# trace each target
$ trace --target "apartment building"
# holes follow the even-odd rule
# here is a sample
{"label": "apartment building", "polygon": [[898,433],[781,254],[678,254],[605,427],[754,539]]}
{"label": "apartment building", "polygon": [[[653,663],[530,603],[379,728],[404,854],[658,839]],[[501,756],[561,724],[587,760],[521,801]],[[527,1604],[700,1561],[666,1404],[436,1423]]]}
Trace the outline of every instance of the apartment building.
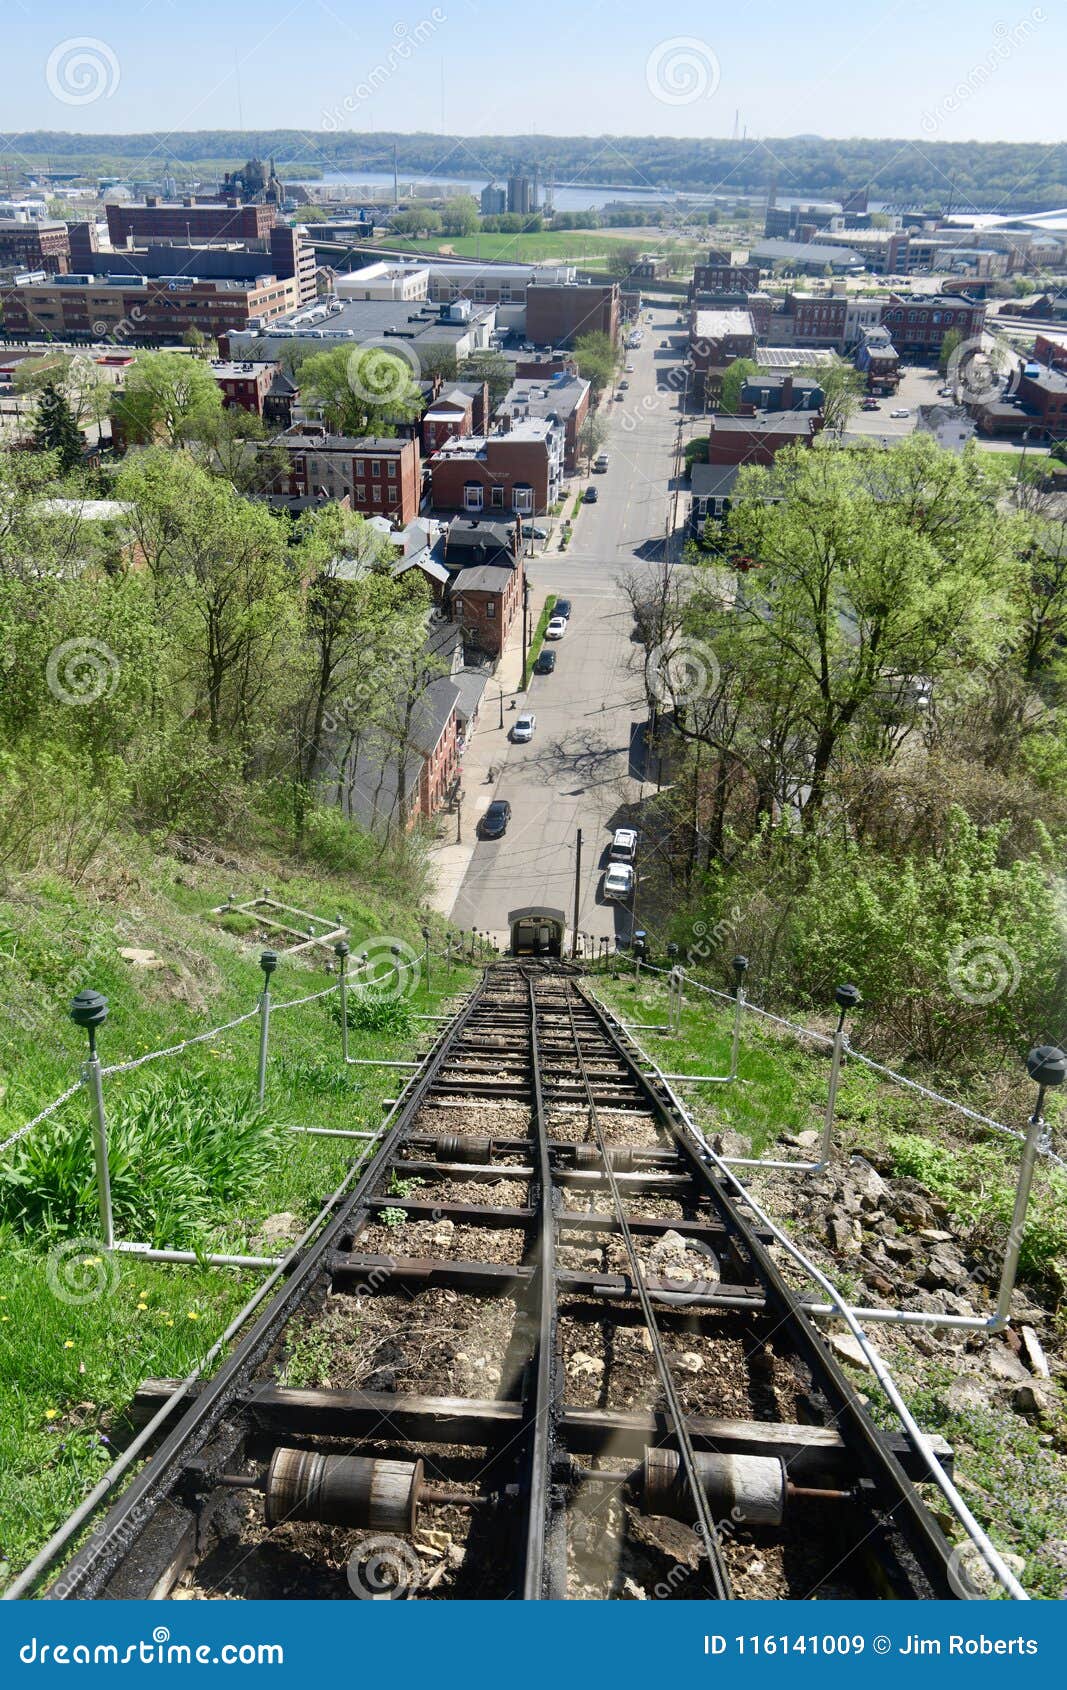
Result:
{"label": "apartment building", "polygon": [[509,425],[505,432],[491,435],[458,436],[446,441],[430,460],[431,497],[434,510],[474,515],[515,513],[525,516],[542,515],[557,498],[563,470],[564,445],[562,429],[549,420],[533,418]]}
{"label": "apartment building", "polygon": [[42,271],[48,274],[65,274],[70,270],[71,244],[67,226],[64,222],[39,220],[29,221],[16,218],[0,218],[0,267],[13,267],[35,272]]}
{"label": "apartment building", "polygon": [[324,425],[296,424],[273,441],[289,454],[288,470],[274,483],[273,492],[292,498],[322,497],[339,500],[347,497],[352,509],[368,517],[385,517],[393,527],[405,527],[417,516],[421,499],[421,458],[418,440],[395,437],[349,437],[331,434]]}
{"label": "apartment building", "polygon": [[0,288],[6,334],[16,338],[53,337],[83,342],[116,339],[132,345],[180,344],[186,331],[194,328],[210,339],[249,328],[251,322],[269,323],[296,308],[298,280],[267,277],[258,280],[206,279],[181,275],[160,279],[118,276],[113,280],[84,274],[54,277],[50,283],[29,281]]}
{"label": "apartment building", "polygon": [[618,334],[620,318],[620,290],[617,282],[604,285],[569,284],[560,286],[534,283],[526,291],[526,336],[534,345],[565,346],[590,333],[602,333],[614,342]]}
{"label": "apartment building", "polygon": [[164,202],[150,195],[142,204],[108,203],[105,208],[109,237],[114,247],[149,240],[208,241],[267,240],[278,219],[276,207],[270,204],[243,204],[239,202],[198,201],[194,196],[188,196],[179,203]]}
{"label": "apartment building", "polygon": [[912,355],[937,354],[946,334],[955,329],[965,341],[980,336],[985,326],[986,305],[963,294],[892,294],[883,307],[882,324],[888,329],[899,352]]}

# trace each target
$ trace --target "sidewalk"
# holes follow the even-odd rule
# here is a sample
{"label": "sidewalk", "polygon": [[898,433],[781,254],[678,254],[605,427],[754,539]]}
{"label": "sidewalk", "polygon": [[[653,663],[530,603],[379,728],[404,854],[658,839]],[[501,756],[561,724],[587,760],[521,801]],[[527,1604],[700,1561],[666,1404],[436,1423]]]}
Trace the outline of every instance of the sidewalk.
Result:
{"label": "sidewalk", "polygon": [[[509,746],[508,732],[521,706],[521,696],[516,700],[522,677],[522,615],[516,617],[512,632],[496,669],[487,682],[474,731],[462,753],[461,774],[462,840],[456,843],[456,816],[446,811],[438,817],[446,837],[428,851],[428,859],[436,881],[428,899],[431,909],[447,918],[452,910],[475,849],[477,822],[491,800],[503,770]],[[531,585],[529,608],[531,637],[535,629],[548,593]],[[504,693],[502,729],[500,725],[500,693]]]}

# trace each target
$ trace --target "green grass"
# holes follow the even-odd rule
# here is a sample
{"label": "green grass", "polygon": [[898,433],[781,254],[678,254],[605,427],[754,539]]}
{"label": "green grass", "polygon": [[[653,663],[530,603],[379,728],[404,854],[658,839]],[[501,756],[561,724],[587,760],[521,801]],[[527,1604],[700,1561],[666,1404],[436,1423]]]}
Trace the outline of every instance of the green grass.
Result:
{"label": "green grass", "polygon": [[[841,1155],[857,1152],[875,1158],[895,1175],[916,1177],[947,1207],[954,1223],[980,1247],[1002,1252],[1011,1218],[1019,1161],[1018,1141],[971,1124],[953,1111],[885,1081],[860,1063],[845,1063],[835,1111],[834,1146]],[[743,1024],[738,1063],[739,1085],[684,1086],[684,1098],[705,1131],[732,1130],[746,1136],[754,1155],[766,1152],[780,1135],[822,1128],[830,1059],[826,1047],[776,1030],[748,1015]],[[1021,1250],[1021,1280],[1056,1302],[1067,1285],[1067,1181],[1060,1169],[1038,1162]],[[729,1071],[733,1011],[726,1004],[690,990],[683,1006],[680,1037],[640,1031],[636,1036],[661,1065],[673,1072],[724,1074]],[[617,980],[609,971],[597,976],[597,991],[627,1021],[666,1023],[668,995],[658,979],[645,972],[637,982],[627,959]],[[968,1099],[978,1109],[988,1110],[987,1098]],[[936,1088],[937,1075],[915,1075]]]}
{"label": "green grass", "polygon": [[[754,1155],[762,1153],[782,1133],[792,1134],[818,1126],[825,1102],[826,1064],[799,1047],[753,1036],[750,1019],[740,1046],[738,1066],[739,1085],[685,1086],[684,1096],[695,1116],[708,1131],[729,1130],[744,1135]],[[683,1005],[680,1035],[669,1037],[652,1032],[637,1032],[636,1037],[662,1066],[672,1073],[728,1074],[732,1036],[732,1012],[710,1001]],[[597,992],[627,1022],[667,1023],[667,993],[646,971],[636,980],[629,962],[617,981],[608,972],[597,977]]]}
{"label": "green grass", "polygon": [[522,678],[521,689],[525,690],[528,685],[533,668],[544,641],[545,634],[556,600],[556,595],[550,594],[547,598],[538,620],[528,652]]}
{"label": "green grass", "polygon": [[[648,229],[644,241],[637,235],[623,231],[569,231],[516,234],[484,232],[479,236],[455,237],[442,234],[420,240],[385,238],[384,244],[390,248],[435,255],[445,248],[462,257],[505,262],[591,262],[610,256],[621,245],[640,245],[642,250],[659,251],[658,229]],[[706,240],[690,243],[694,252],[707,247]]]}
{"label": "green grass", "polygon": [[[107,1466],[123,1440],[122,1411],[143,1378],[184,1374],[209,1348],[263,1276],[260,1272],[160,1265],[103,1255],[98,1246],[87,1095],[79,1091],[56,1117],[3,1157],[0,1206],[0,1582],[21,1568]],[[92,888],[76,891],[56,877],[30,877],[0,899],[0,1141],[77,1079],[86,1038],[67,1017],[70,998],[84,985],[106,993],[111,1012],[98,1037],[104,1064],[126,1060],[229,1020],[254,1006],[261,981],[257,935],[235,935],[206,913],[234,890],[245,898],[267,884],[285,902],[345,921],[353,944],[378,933],[422,950],[415,899],[395,896],[387,879],[311,873],[285,859],[245,861],[241,869],[175,860],[133,840],[94,870]],[[396,1094],[396,1070],[343,1067],[335,997],[272,1016],[266,1109],[256,1108],[257,1022],[253,1020],[188,1052],[105,1080],[119,1236],[231,1254],[277,1255],[284,1245],[261,1236],[265,1218],[285,1211],[297,1236],[358,1154],[352,1142],[293,1133],[292,1126],[378,1127],[384,1097]],[[430,1024],[415,1019],[468,990],[476,973],[433,960],[430,989],[423,978],[395,1010],[350,1016],[352,1056],[412,1056],[430,1040]],[[276,1005],[329,983],[321,963],[282,957],[273,984]],[[163,962],[159,969],[137,970],[118,956],[119,946],[150,947]],[[66,1266],[55,1247],[79,1237],[85,1242]],[[71,1303],[64,1287],[92,1291],[98,1281],[102,1294]]]}

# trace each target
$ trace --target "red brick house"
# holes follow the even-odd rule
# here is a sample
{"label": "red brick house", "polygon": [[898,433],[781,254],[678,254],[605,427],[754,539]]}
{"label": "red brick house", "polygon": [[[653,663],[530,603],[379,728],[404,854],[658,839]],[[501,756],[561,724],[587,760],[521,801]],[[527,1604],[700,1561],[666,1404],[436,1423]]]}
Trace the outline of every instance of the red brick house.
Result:
{"label": "red brick house", "polygon": [[473,435],[476,431],[473,395],[456,388],[451,388],[439,394],[431,403],[421,418],[422,451],[429,457],[448,440],[459,435]]}
{"label": "red brick house", "polygon": [[431,497],[435,511],[506,516],[515,513],[528,516],[544,513],[557,498],[562,471],[564,447],[563,432],[556,424],[537,418],[512,425],[498,435],[457,436],[446,441],[430,459]]}
{"label": "red brick house", "polygon": [[417,516],[421,499],[421,458],[418,440],[393,437],[348,437],[330,434],[325,425],[297,424],[276,438],[275,444],[284,447],[289,455],[289,471],[278,479],[272,491],[294,497],[349,497],[353,510],[367,516],[384,516],[395,526],[404,527]]}
{"label": "red brick house", "polygon": [[709,418],[709,438],[707,463],[721,465],[750,463],[760,465],[770,465],[779,450],[788,445],[803,444],[811,445],[822,426],[822,415],[816,412],[791,410],[761,413],[753,416],[730,416],[716,415]]}

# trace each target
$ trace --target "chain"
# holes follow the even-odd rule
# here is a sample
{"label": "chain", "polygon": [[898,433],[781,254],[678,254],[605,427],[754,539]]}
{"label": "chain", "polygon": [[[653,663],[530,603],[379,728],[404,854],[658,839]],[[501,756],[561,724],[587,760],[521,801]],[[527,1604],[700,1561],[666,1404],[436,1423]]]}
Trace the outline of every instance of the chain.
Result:
{"label": "chain", "polygon": [[231,1021],[203,1033],[193,1036],[173,1046],[147,1053],[123,1063],[110,1065],[101,1069],[101,1078],[133,1071],[145,1064],[160,1058],[178,1054],[191,1047],[215,1038],[225,1032],[233,1029],[256,1017],[259,1012],[257,1008]]}
{"label": "chain", "polygon": [[58,1110],[81,1089],[83,1082],[80,1078],[75,1083],[30,1121],[0,1144],[0,1153],[21,1140],[34,1128]]}
{"label": "chain", "polygon": [[271,1001],[271,1013],[312,1002],[330,995],[339,991],[339,983],[335,983],[324,989],[297,999],[278,1002]]}

